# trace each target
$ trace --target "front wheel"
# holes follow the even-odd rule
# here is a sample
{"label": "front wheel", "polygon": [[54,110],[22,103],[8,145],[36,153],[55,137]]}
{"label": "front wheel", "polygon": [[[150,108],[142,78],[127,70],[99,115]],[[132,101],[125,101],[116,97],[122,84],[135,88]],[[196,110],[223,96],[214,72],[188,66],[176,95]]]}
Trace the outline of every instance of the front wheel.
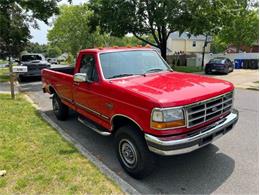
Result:
{"label": "front wheel", "polygon": [[140,130],[134,127],[129,125],[130,126],[124,126],[118,129],[115,136],[115,145],[117,156],[121,165],[126,172],[133,177],[137,179],[141,179],[151,174],[155,166],[155,158],[154,154],[150,152],[144,139],[144,137]]}
{"label": "front wheel", "polygon": [[57,94],[56,93],[53,95],[52,102],[53,110],[55,115],[58,120],[66,120],[68,116],[68,106],[67,106],[61,102],[61,101]]}

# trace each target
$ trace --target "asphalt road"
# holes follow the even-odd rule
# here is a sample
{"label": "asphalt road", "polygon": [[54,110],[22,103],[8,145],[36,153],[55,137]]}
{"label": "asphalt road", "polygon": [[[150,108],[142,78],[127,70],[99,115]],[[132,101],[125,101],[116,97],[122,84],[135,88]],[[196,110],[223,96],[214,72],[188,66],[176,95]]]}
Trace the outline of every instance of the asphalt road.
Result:
{"label": "asphalt road", "polygon": [[259,170],[258,163],[258,155],[259,145],[258,138],[259,134],[258,107],[258,92],[247,90],[236,90],[235,97],[235,106],[240,112],[240,118],[238,123],[234,129],[229,133],[209,146],[189,154],[170,157],[158,157],[158,166],[152,175],[140,181],[134,179],[125,174],[116,158],[113,146],[113,140],[109,137],[103,137],[90,130],[77,121],[75,113],[71,113],[69,119],[63,122],[57,121],[51,110],[51,101],[48,95],[41,92],[41,83],[38,81],[21,83],[21,90],[27,93],[41,108],[50,118],[61,126],[65,131],[110,168],[142,194],[152,194],[156,193],[175,194],[205,194],[214,193],[221,194],[225,193],[234,194],[258,194],[258,174]]}

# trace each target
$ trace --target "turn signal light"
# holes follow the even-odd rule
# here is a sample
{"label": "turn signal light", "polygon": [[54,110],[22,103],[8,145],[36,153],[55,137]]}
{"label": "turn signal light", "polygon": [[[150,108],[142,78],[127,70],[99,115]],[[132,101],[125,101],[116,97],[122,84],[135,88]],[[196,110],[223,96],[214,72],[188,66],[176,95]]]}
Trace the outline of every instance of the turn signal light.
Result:
{"label": "turn signal light", "polygon": [[185,125],[185,120],[175,120],[177,121],[169,122],[156,122],[152,121],[151,123],[151,127],[157,129],[173,128],[180,127]]}

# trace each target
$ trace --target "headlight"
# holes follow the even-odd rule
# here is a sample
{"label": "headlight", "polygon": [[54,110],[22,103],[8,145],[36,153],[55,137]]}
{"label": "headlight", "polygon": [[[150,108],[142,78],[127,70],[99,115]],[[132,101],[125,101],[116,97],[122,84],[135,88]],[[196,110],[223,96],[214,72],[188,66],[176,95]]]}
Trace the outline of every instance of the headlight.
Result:
{"label": "headlight", "polygon": [[160,129],[174,128],[181,127],[185,126],[185,122],[183,110],[182,108],[164,109],[155,108],[154,110],[153,108],[151,119],[151,128],[157,129],[161,130]]}

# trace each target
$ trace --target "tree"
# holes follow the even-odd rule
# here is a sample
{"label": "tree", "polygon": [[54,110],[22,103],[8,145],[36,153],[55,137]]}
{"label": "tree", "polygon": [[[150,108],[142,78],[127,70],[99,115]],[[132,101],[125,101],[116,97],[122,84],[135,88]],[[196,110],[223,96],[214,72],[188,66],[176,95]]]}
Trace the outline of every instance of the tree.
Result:
{"label": "tree", "polygon": [[88,47],[94,47],[97,42],[94,32],[93,35],[89,33],[88,21],[92,13],[88,8],[87,3],[82,5],[66,6],[62,6],[60,9],[60,14],[56,20],[55,20],[53,28],[49,31],[47,36],[49,41],[51,45],[55,45],[62,49],[62,50],[66,52],[71,52],[75,57],[79,50]]}
{"label": "tree", "polygon": [[251,10],[243,9],[239,11],[239,15],[231,21],[229,25],[224,27],[219,34],[220,39],[224,42],[228,44],[232,44],[236,47],[236,51],[239,52],[241,46],[243,45],[250,46],[256,41],[258,41],[259,33],[259,21],[258,10]]}
{"label": "tree", "polygon": [[41,20],[47,23],[48,18],[54,14],[58,14],[59,8],[58,10],[57,2],[60,0],[43,1],[37,0],[33,1],[23,0],[2,0],[0,3],[0,22],[1,26],[0,35],[0,48],[1,56],[4,57],[8,56],[9,60],[9,64],[11,75],[10,73],[11,89],[11,94],[14,99],[14,88],[13,81],[12,66],[11,57],[16,57],[19,53],[26,45],[30,37],[29,24],[32,23],[34,27],[38,27],[35,19]]}
{"label": "tree", "polygon": [[62,51],[56,46],[52,47],[49,47],[47,50],[47,56],[51,58],[54,58],[60,56],[62,53]]}
{"label": "tree", "polygon": [[205,37],[204,44],[202,50],[202,61],[201,65],[203,69],[204,64],[204,60],[205,50],[212,37],[216,36],[220,31],[222,29],[227,26],[229,21],[233,19],[236,15],[236,10],[239,0],[228,0],[230,1],[222,0],[213,0],[215,1],[207,0],[202,0],[198,1],[190,0],[186,0],[186,9],[189,10],[191,20],[187,21],[187,26],[186,30],[191,33],[195,35],[204,35]]}
{"label": "tree", "polygon": [[25,48],[23,49],[26,51],[30,53],[38,53],[47,54],[48,46],[47,44],[42,44],[29,42]]}
{"label": "tree", "polygon": [[[110,35],[117,36],[121,37],[128,33],[132,33],[134,36],[142,41],[160,49],[162,57],[166,59],[167,44],[167,40],[170,34],[171,33],[178,30],[182,33],[186,28],[186,22],[190,19],[190,15],[186,13],[185,6],[185,1],[173,0],[91,0],[90,5],[94,12],[91,22],[91,26],[92,26],[94,30],[96,26],[100,26],[102,32],[110,33]],[[149,35],[149,34],[153,36],[153,42],[150,41],[144,38],[144,35]]]}
{"label": "tree", "polygon": [[0,22],[1,26],[0,31],[0,45],[1,57],[9,57],[9,58],[13,57],[17,57],[19,54],[23,49],[27,42],[30,37],[30,34],[28,26],[25,21],[26,16],[22,13],[22,9],[20,7],[16,5],[12,6],[8,5],[4,6],[0,3]]}
{"label": "tree", "polygon": [[212,42],[211,43],[211,52],[215,53],[219,53],[222,52],[227,48],[228,44],[221,39],[220,39],[219,35],[215,35],[213,38]]}
{"label": "tree", "polygon": [[62,49],[63,52],[68,52],[76,56],[77,52],[81,49],[97,47],[119,46],[132,45],[137,45],[142,43],[141,41],[132,36],[125,36],[120,38],[111,36],[105,33],[100,35],[100,30],[98,26],[93,32],[89,27],[90,19],[94,13],[89,8],[88,4],[83,4],[79,5],[62,6],[60,10],[60,15],[56,19],[54,23],[53,28],[49,31],[47,36],[49,42],[51,46],[57,46]]}

